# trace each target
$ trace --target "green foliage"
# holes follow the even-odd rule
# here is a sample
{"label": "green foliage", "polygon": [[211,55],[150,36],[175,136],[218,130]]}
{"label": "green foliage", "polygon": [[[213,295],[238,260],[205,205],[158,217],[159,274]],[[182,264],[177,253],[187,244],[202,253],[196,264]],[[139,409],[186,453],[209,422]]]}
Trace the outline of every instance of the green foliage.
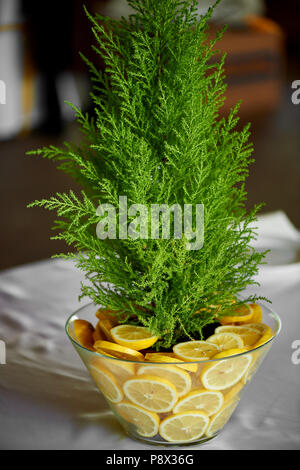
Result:
{"label": "green foliage", "polygon": [[[215,45],[222,32],[214,40],[208,39],[208,22],[213,11],[198,19],[195,0],[127,0],[136,13],[122,21],[89,16],[96,41],[95,49],[105,64],[104,74],[84,57],[90,68],[94,83],[94,90],[91,96],[94,106],[94,118],[74,108],[84,136],[82,145],[65,144],[63,149],[52,147],[32,152],[61,163],[59,168],[68,173],[82,185],[82,194],[58,194],[48,200],[36,201],[30,205],[57,211],[59,219],[56,223],[57,238],[74,247],[76,252],[60,256],[75,260],[77,267],[85,272],[87,282],[82,285],[82,296],[87,296],[96,303],[128,314],[126,320],[147,326],[161,337],[156,348],[167,348],[181,340],[202,337],[202,328],[221,315],[232,312],[232,300],[250,284],[263,257],[249,247],[255,236],[253,224],[258,207],[247,213],[245,207],[246,193],[244,183],[251,160],[252,146],[249,142],[249,126],[237,132],[239,104],[234,107],[227,118],[220,118],[219,112],[224,100],[224,57],[216,61]],[[117,207],[119,195],[127,195],[128,205],[139,203],[148,207],[152,204],[205,204],[205,237],[202,250],[186,251],[184,240],[121,239],[100,241],[96,235],[96,225],[99,220],[96,209],[100,203],[110,203]],[[244,301],[256,300],[255,295]]]}

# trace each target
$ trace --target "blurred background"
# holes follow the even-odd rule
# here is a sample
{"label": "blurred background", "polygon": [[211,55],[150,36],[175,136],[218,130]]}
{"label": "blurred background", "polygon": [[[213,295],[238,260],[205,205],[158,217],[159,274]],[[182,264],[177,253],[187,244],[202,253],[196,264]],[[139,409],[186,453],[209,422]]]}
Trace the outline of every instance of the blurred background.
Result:
{"label": "blurred background", "polygon": [[[65,244],[49,240],[54,215],[42,209],[26,209],[27,203],[72,188],[76,190],[76,185],[69,177],[56,170],[54,164],[38,157],[25,156],[27,150],[49,145],[59,145],[66,140],[81,140],[71,111],[64,103],[65,99],[88,110],[90,83],[86,68],[78,54],[79,50],[96,62],[90,47],[93,41],[88,22],[83,12],[83,3],[91,11],[117,18],[130,13],[125,0],[69,0],[45,2],[37,0],[0,0],[0,190],[1,216],[0,244],[1,248],[0,269],[46,258],[57,252],[66,251]],[[230,26],[219,46],[219,50],[228,52],[226,66],[228,89],[224,113],[239,99],[243,100],[240,114],[242,123],[252,121],[252,138],[255,147],[254,158],[247,184],[249,208],[258,202],[265,201],[263,212],[283,210],[295,226],[300,229],[300,105],[292,103],[292,83],[300,78],[300,0],[223,0],[212,20],[212,33],[225,22]],[[213,1],[199,0],[199,11],[204,12]]]}

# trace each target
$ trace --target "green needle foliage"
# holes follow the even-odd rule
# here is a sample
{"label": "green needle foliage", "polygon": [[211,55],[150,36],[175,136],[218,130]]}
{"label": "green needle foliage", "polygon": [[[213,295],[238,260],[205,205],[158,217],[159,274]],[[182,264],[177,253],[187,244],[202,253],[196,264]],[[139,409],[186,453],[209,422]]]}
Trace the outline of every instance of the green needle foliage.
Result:
{"label": "green needle foliage", "polygon": [[[122,321],[146,326],[161,338],[156,345],[158,350],[170,347],[178,341],[203,338],[203,326],[216,322],[216,318],[233,312],[233,301],[250,284],[264,255],[254,252],[249,246],[256,235],[253,226],[259,206],[247,213],[245,206],[246,194],[244,182],[251,162],[252,145],[249,141],[249,125],[241,131],[237,130],[239,104],[235,106],[226,118],[220,118],[220,109],[224,101],[224,56],[220,60],[215,44],[222,35],[222,30],[212,41],[208,36],[208,24],[213,8],[204,17],[198,18],[195,0],[127,0],[136,13],[119,21],[88,14],[96,41],[95,49],[105,65],[104,74],[84,57],[91,71],[94,87],[91,97],[94,105],[93,118],[74,107],[84,137],[81,146],[67,143],[62,149],[53,146],[30,152],[59,162],[59,168],[71,175],[82,185],[82,195],[75,195],[72,191],[29,204],[56,211],[59,218],[54,227],[59,233],[53,238],[63,240],[77,252],[59,256],[75,260],[77,267],[85,272],[87,282],[82,284],[81,297],[87,296],[97,304],[111,308]],[[148,207],[152,204],[205,204],[205,235],[202,249],[188,251],[184,239],[97,239],[96,226],[100,219],[95,210],[100,203],[109,203],[118,208],[120,195],[127,195],[129,205],[139,203]],[[249,302],[259,297],[253,296],[243,300]]]}

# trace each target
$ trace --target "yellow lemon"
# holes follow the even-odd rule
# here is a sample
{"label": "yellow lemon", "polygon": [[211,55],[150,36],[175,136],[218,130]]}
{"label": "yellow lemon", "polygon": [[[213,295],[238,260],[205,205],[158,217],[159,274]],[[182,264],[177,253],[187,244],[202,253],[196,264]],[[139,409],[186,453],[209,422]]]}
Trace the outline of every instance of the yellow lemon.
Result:
{"label": "yellow lemon", "polygon": [[[224,359],[206,364],[201,372],[201,380],[204,387],[210,390],[223,390],[236,384],[242,378],[249,366],[252,360],[252,356],[251,353],[245,354],[240,354],[249,350],[245,349],[234,349],[222,352],[214,356],[214,359]],[[235,355],[237,357],[230,357]]]}
{"label": "yellow lemon", "polygon": [[[244,377],[243,376],[242,381],[241,381],[236,384],[232,387],[231,387],[227,390],[223,391],[224,395],[224,403],[229,401],[231,402],[233,398],[237,398],[237,397],[239,393],[242,389],[244,385],[243,381]],[[245,375],[248,373],[249,367],[245,374]]]}
{"label": "yellow lemon", "polygon": [[198,439],[204,434],[209,422],[209,418],[204,412],[200,411],[187,411],[179,413],[170,416],[166,418],[161,422],[159,432],[160,434],[166,441],[176,443],[181,443],[190,442]]}
{"label": "yellow lemon", "polygon": [[[89,367],[92,366],[96,368],[99,366],[104,366],[113,373],[115,377],[119,382],[123,382],[134,375],[135,371],[135,364],[130,362],[120,361],[112,356],[108,356],[106,352],[105,358],[94,357],[90,362]],[[96,352],[101,352],[100,350]]]}
{"label": "yellow lemon", "polygon": [[262,310],[260,306],[260,305],[253,303],[249,305],[251,306],[252,312],[252,316],[250,321],[255,323],[259,323],[262,322]]}
{"label": "yellow lemon", "polygon": [[233,315],[225,315],[221,317],[219,321],[223,325],[239,322],[245,322],[250,321],[254,313],[254,311],[250,305],[246,304],[245,305],[241,305],[235,308],[234,313]]}
{"label": "yellow lemon", "polygon": [[225,402],[225,403],[219,412],[214,415],[211,419],[209,425],[206,430],[206,437],[210,437],[214,436],[216,432],[223,428],[223,427],[227,422],[230,418],[232,414],[238,403],[238,400],[234,400],[231,402]]}
{"label": "yellow lemon", "polygon": [[220,326],[215,329],[215,333],[227,332],[233,333],[238,335],[242,338],[245,347],[254,345],[260,338],[261,336],[259,329],[252,327],[247,326],[235,325],[222,325],[224,326]]}
{"label": "yellow lemon", "polygon": [[254,349],[268,342],[273,336],[274,335],[270,332],[265,332],[258,341],[253,345],[250,347]]}
{"label": "yellow lemon", "polygon": [[264,347],[255,351],[251,352],[251,353],[253,357],[252,362],[246,372],[242,379],[242,381],[244,384],[250,381],[253,376],[257,370],[264,357],[267,352],[268,347],[269,349],[269,344],[266,348]]}
{"label": "yellow lemon", "polygon": [[177,391],[178,397],[182,396],[186,394],[190,391],[192,382],[189,373],[179,368],[175,365],[158,365],[143,365],[139,367],[138,371],[138,375],[146,374],[155,376],[162,377],[168,380],[175,386]]}
{"label": "yellow lemon", "polygon": [[135,361],[144,361],[144,355],[138,351],[122,346],[118,344],[107,341],[95,341],[94,347],[96,350],[105,354],[107,353],[112,356],[121,359]]}
{"label": "yellow lemon", "polygon": [[224,331],[224,332],[217,333],[213,335],[208,338],[207,339],[208,342],[216,344],[220,349],[221,351],[231,349],[237,348],[241,348],[245,345],[241,336],[236,334],[237,333],[228,332]]}
{"label": "yellow lemon", "polygon": [[246,326],[250,328],[252,328],[259,331],[261,334],[262,335],[266,333],[271,333],[271,328],[267,325],[265,323],[259,322],[260,323],[254,322],[252,324],[252,322],[245,325]]}
{"label": "yellow lemon", "polygon": [[99,308],[96,313],[96,317],[100,320],[105,320],[110,319],[112,322],[113,323],[117,324],[118,322],[116,315],[118,312],[116,311],[104,308]]}
{"label": "yellow lemon", "polygon": [[242,325],[246,325],[251,322],[256,323],[260,323],[262,320],[262,310],[259,304],[252,303],[247,305],[247,304],[238,310],[237,309],[238,315],[225,316],[220,319],[221,325],[231,324]]}
{"label": "yellow lemon", "polygon": [[95,328],[95,330],[93,334],[93,338],[95,344],[96,341],[102,340],[106,340],[106,337],[103,332],[102,332],[98,322]]}
{"label": "yellow lemon", "polygon": [[186,361],[192,361],[207,360],[221,350],[216,344],[205,341],[198,340],[200,341],[190,341],[176,344],[173,348],[174,354],[180,359]]}
{"label": "yellow lemon", "polygon": [[95,330],[94,329],[93,325],[87,321],[86,320],[76,319],[73,323],[74,331],[76,338],[80,344],[82,346],[90,350],[94,350],[93,346],[94,342],[93,334]]}
{"label": "yellow lemon", "polygon": [[150,411],[163,413],[171,411],[176,402],[178,397],[176,387],[168,380],[160,377],[149,375],[141,375],[132,378],[126,381],[123,386],[123,389],[126,396],[130,401],[143,408]]}
{"label": "yellow lemon", "polygon": [[224,398],[222,392],[203,389],[199,389],[192,391],[178,401],[173,410],[174,413],[179,413],[179,412],[196,410],[199,411],[203,411],[209,416],[219,411],[223,404]]}
{"label": "yellow lemon", "polygon": [[158,415],[153,412],[147,411],[135,404],[128,402],[123,402],[116,405],[116,410],[124,420],[136,426],[136,432],[140,435],[146,437],[151,437],[155,436],[158,432],[160,420]]}
{"label": "yellow lemon", "polygon": [[176,363],[177,367],[184,369],[190,372],[197,372],[197,368],[198,368],[197,364],[189,364],[177,358],[174,353],[168,353],[165,352],[161,353],[146,353],[145,358],[145,360],[151,362],[172,363]]}
{"label": "yellow lemon", "polygon": [[113,339],[110,333],[110,330],[118,324],[118,320],[116,316],[116,312],[111,311],[113,310],[103,309],[99,309],[96,313],[96,315],[99,320],[98,322],[99,328],[105,336],[104,340],[105,339],[108,339],[109,341],[113,341]]}
{"label": "yellow lemon", "polygon": [[116,343],[121,345],[138,351],[144,349],[150,348],[158,339],[158,337],[151,334],[147,328],[138,326],[130,325],[123,324],[115,327],[110,330],[110,333],[113,339]]}
{"label": "yellow lemon", "polygon": [[92,377],[100,390],[107,399],[113,403],[118,403],[122,400],[124,395],[122,390],[119,386],[113,374],[106,368],[102,365],[97,364],[97,367],[90,365],[89,369]]}

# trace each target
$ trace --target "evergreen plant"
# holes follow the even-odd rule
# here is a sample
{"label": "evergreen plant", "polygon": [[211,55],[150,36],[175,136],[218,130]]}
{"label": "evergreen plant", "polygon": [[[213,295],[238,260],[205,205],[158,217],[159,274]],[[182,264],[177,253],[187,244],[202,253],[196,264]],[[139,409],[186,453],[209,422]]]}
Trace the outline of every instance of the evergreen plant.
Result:
{"label": "evergreen plant", "polygon": [[[233,107],[226,118],[219,116],[226,92],[224,69],[225,56],[221,56],[215,46],[225,30],[219,31],[214,39],[209,38],[209,22],[214,8],[199,19],[196,0],[127,0],[135,12],[127,19],[116,20],[88,14],[96,42],[94,48],[105,65],[104,71],[83,56],[90,69],[94,86],[91,96],[93,107],[92,116],[73,106],[83,135],[81,145],[66,143],[62,149],[52,146],[31,152],[60,163],[58,168],[71,175],[82,187],[81,194],[63,193],[29,204],[56,211],[58,218],[54,228],[59,232],[52,238],[63,240],[76,251],[58,256],[75,261],[77,267],[84,271],[86,279],[81,288],[81,297],[86,296],[97,304],[112,309],[121,322],[144,325],[161,338],[156,344],[157,350],[169,348],[179,341],[202,338],[205,326],[232,312],[239,303],[255,301],[258,297],[252,296],[240,301],[239,295],[253,280],[264,255],[253,250],[250,245],[256,234],[253,226],[259,206],[247,212],[245,183],[253,149],[248,124],[241,130],[237,129],[239,104]],[[148,208],[153,204],[204,205],[204,244],[200,250],[187,250],[185,239],[121,238],[100,240],[95,231],[101,217],[96,210],[101,202],[118,207],[120,196],[126,196],[128,204],[142,204]]]}

